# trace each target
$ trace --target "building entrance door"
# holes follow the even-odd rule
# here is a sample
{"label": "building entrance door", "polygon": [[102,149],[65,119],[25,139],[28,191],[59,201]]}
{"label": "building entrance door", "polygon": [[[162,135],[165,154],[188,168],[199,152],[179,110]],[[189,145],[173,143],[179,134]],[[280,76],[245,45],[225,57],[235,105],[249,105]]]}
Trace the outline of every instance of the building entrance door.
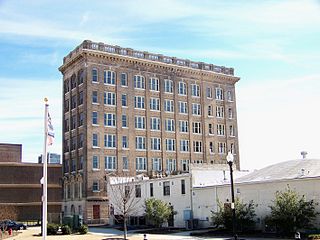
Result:
{"label": "building entrance door", "polygon": [[93,205],[93,219],[100,219],[100,205]]}

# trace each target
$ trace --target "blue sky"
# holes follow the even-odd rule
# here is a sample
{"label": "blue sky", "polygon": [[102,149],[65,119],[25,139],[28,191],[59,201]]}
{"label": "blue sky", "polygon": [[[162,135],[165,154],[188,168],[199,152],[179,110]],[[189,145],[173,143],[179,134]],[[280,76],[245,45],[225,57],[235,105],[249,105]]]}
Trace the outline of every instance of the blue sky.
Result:
{"label": "blue sky", "polygon": [[56,141],[51,151],[61,153],[61,98],[62,76],[58,70],[63,58],[67,54],[85,39],[168,55],[216,64],[235,68],[235,75],[241,78],[236,87],[237,94],[238,119],[241,169],[257,169],[277,162],[300,158],[300,150],[309,151],[308,158],[320,158],[320,148],[319,144],[320,128],[320,1],[302,0],[246,1],[166,0],[80,1],[0,0],[0,142],[23,143],[23,161],[35,162],[43,147],[43,98],[48,97],[50,101],[50,110],[56,133]]}

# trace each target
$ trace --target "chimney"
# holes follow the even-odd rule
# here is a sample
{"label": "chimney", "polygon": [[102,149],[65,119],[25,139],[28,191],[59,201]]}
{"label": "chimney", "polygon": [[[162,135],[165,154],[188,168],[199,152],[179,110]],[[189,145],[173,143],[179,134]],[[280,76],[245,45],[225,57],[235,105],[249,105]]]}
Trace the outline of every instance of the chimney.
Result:
{"label": "chimney", "polygon": [[309,154],[305,151],[302,151],[301,154],[303,159],[305,159],[307,154]]}

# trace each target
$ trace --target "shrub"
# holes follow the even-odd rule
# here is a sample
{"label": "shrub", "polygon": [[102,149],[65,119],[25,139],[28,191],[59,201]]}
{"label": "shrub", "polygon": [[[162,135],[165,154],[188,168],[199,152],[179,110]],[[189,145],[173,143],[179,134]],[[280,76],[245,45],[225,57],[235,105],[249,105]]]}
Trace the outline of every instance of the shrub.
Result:
{"label": "shrub", "polygon": [[80,234],[87,234],[88,232],[88,226],[87,225],[84,225],[80,226],[78,230]]}
{"label": "shrub", "polygon": [[59,225],[55,224],[48,224],[47,227],[47,234],[50,235],[56,235],[58,231],[59,227]]}
{"label": "shrub", "polygon": [[71,228],[69,228],[71,227],[67,225],[63,225],[61,228],[62,234],[65,235],[70,235],[72,232]]}
{"label": "shrub", "polygon": [[319,239],[320,239],[320,234],[312,234],[308,236],[308,239],[312,240]]}

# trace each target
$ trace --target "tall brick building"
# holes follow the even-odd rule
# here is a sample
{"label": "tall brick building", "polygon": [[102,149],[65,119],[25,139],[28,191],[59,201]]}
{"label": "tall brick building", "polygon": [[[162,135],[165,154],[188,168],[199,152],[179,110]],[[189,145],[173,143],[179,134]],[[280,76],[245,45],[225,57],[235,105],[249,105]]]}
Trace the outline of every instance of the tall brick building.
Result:
{"label": "tall brick building", "polygon": [[236,166],[239,170],[239,165],[235,84],[240,79],[234,76],[233,69],[209,64],[155,54],[89,41],[85,41],[64,58],[63,64],[59,69],[63,75],[63,158],[64,180],[64,213],[83,214],[85,222],[108,222],[108,199],[105,180],[108,173],[125,171],[132,175],[137,174],[155,175],[160,174],[177,174],[188,171],[191,164],[205,164],[210,165],[226,163],[226,154],[229,150],[234,154]]}

